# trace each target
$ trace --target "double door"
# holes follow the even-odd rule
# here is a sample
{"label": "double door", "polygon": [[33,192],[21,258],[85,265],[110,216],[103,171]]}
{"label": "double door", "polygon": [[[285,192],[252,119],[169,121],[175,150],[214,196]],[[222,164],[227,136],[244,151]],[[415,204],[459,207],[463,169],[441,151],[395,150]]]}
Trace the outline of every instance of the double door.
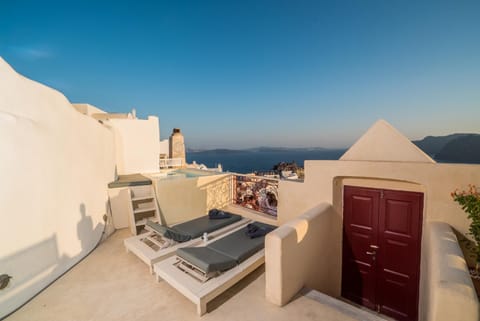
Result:
{"label": "double door", "polygon": [[342,277],[342,297],[399,320],[409,321],[418,319],[418,299],[423,202],[423,193],[345,186],[344,191],[343,252]]}

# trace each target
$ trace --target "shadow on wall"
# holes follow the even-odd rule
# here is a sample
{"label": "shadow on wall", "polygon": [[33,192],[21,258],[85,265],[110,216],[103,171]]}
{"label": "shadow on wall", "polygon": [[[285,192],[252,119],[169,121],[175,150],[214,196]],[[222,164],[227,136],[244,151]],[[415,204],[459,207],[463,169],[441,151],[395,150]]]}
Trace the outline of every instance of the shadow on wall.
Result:
{"label": "shadow on wall", "polygon": [[93,232],[93,222],[91,218],[86,216],[86,210],[85,206],[82,202],[79,207],[80,211],[81,217],[80,221],[77,224],[77,234],[79,241],[80,239],[82,251],[87,248],[90,243],[90,242],[86,237],[92,230]]}
{"label": "shadow on wall", "polygon": [[[12,276],[9,286],[4,290],[2,294],[8,293],[7,291],[16,288],[20,289],[35,284],[39,279],[39,275],[48,275],[55,267],[60,259],[58,252],[57,239],[56,235],[54,233],[53,235],[33,245],[6,257],[0,258],[0,265],[1,269],[0,273],[6,273]],[[0,298],[0,305],[6,297],[2,295]]]}
{"label": "shadow on wall", "polygon": [[84,203],[81,203],[79,207],[80,215],[80,220],[77,224],[77,237],[81,244],[81,252],[75,258],[79,256],[83,256],[83,254],[87,254],[99,241],[102,236],[102,232],[104,228],[104,224],[98,223],[93,229],[93,221],[91,216],[87,216],[86,207]]}
{"label": "shadow on wall", "polygon": [[79,207],[81,219],[77,224],[77,237],[81,244],[81,249],[79,253],[72,257],[64,254],[60,255],[58,238],[56,233],[47,238],[13,254],[5,257],[0,258],[0,274],[6,273],[12,277],[8,286],[2,290],[0,298],[0,318],[2,318],[35,295],[79,261],[95,246],[102,234],[103,228],[103,224],[98,224],[94,229],[92,218],[87,216],[86,207],[82,202]]}

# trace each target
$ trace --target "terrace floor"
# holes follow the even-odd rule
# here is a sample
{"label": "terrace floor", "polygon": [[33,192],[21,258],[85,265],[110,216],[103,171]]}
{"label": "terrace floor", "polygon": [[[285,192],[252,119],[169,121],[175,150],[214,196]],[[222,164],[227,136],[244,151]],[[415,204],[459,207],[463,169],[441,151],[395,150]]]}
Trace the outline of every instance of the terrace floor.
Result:
{"label": "terrace floor", "polygon": [[153,320],[227,320],[234,321],[273,320],[277,321],[296,320],[349,321],[353,320],[380,321],[385,319],[316,292],[310,292],[299,295],[290,303],[284,307],[277,307],[264,299],[265,278],[264,267],[259,268],[236,285],[208,304],[208,313],[200,318],[196,313],[196,306],[164,281],[157,283],[154,276],[149,274],[148,267],[131,253],[126,253],[122,240],[130,235],[127,228],[116,232],[105,241],[91,254],[48,288],[16,312],[6,319],[7,321],[26,320],[49,321],[136,320],[148,321]]}

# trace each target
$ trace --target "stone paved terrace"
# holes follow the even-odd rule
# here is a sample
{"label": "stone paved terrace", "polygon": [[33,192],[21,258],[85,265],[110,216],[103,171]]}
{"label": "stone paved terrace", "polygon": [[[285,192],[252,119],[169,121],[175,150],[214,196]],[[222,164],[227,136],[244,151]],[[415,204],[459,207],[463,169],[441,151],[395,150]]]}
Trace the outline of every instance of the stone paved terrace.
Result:
{"label": "stone paved terrace", "polygon": [[318,293],[309,293],[297,296],[291,303],[284,307],[277,307],[264,299],[265,278],[264,267],[259,268],[236,285],[208,304],[208,313],[202,317],[196,315],[196,306],[165,282],[157,283],[154,276],[149,274],[147,266],[132,254],[125,251],[122,240],[130,234],[126,229],[117,231],[84,260],[19,310],[5,320],[10,321],[51,321],[136,320],[147,321],[160,320],[164,321],[177,320],[223,320],[236,321],[271,320],[280,321],[294,320],[351,321],[355,320],[372,321],[380,321],[384,319]]}

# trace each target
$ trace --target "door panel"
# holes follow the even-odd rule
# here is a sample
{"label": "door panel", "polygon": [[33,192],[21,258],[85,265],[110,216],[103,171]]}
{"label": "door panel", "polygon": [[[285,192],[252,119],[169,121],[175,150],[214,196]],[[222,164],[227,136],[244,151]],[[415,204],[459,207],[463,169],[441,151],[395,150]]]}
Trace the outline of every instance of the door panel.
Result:
{"label": "door panel", "polygon": [[343,247],[342,284],[342,296],[350,300],[400,320],[417,320],[421,229],[423,202],[423,194],[419,193],[384,190],[345,186],[344,193],[344,224]]}
{"label": "door panel", "polygon": [[370,249],[370,244],[376,244],[377,240],[378,213],[379,207],[379,192],[365,189],[351,188],[345,187],[345,210],[352,215],[344,217],[343,249],[342,284],[342,296],[350,300],[371,308],[375,308],[375,302],[374,298],[375,294],[376,278],[375,266],[371,255],[366,254]]}
{"label": "door panel", "polygon": [[377,302],[380,306],[380,312],[400,320],[418,320],[418,292],[420,260],[421,228],[423,204],[423,194],[419,193],[384,190],[381,202],[379,220],[379,246],[384,251],[379,251],[377,263],[378,279],[378,289]]}

